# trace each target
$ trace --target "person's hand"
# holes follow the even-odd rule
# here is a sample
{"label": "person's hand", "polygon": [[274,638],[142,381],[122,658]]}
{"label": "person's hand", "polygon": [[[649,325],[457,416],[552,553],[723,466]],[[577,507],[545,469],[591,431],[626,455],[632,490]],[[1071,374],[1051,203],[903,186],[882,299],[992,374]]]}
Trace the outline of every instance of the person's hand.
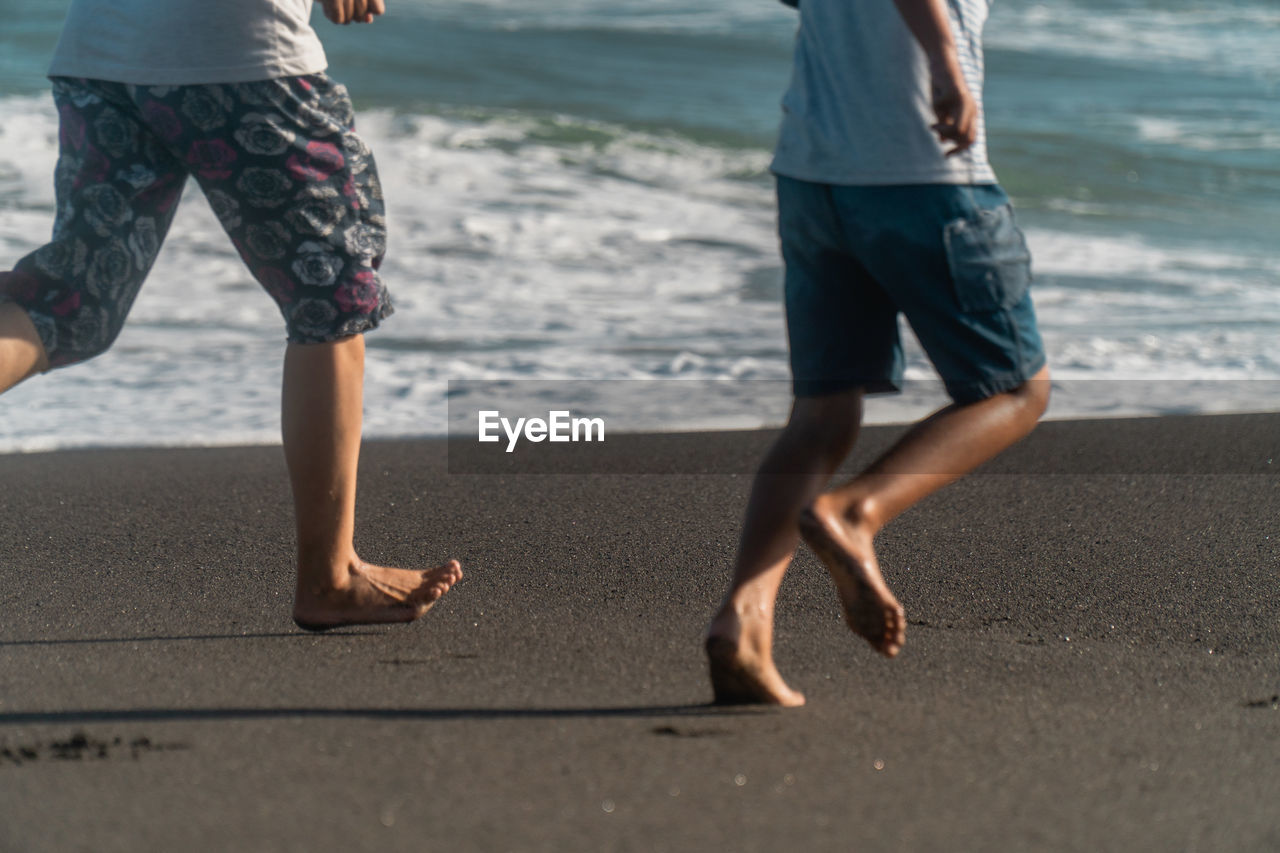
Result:
{"label": "person's hand", "polygon": [[947,158],[959,154],[969,149],[976,141],[978,111],[976,103],[958,67],[953,65],[934,68],[931,73],[933,107],[937,121],[932,127],[944,145],[951,143],[953,147],[945,152]]}
{"label": "person's hand", "polygon": [[363,23],[372,23],[375,17],[385,13],[385,0],[322,0],[324,13],[329,20],[336,24]]}

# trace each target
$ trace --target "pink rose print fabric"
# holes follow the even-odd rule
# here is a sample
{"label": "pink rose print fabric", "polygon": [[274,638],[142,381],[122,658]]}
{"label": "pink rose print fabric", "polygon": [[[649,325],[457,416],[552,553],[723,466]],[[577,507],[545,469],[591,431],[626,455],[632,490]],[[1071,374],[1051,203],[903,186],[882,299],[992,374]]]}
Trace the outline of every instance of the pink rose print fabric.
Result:
{"label": "pink rose print fabric", "polygon": [[373,329],[394,310],[377,271],[385,254],[386,234],[383,196],[371,152],[355,133],[351,102],[344,87],[321,74],[240,84],[146,87],[92,80],[54,78],[54,96],[60,117],[60,156],[55,176],[58,210],[52,241],[19,261],[12,273],[0,273],[0,300],[20,304],[32,318],[54,367],[86,360],[106,350],[116,338],[167,234],[188,176],[194,177],[243,260],[283,313],[290,342],[314,343],[331,341]]}

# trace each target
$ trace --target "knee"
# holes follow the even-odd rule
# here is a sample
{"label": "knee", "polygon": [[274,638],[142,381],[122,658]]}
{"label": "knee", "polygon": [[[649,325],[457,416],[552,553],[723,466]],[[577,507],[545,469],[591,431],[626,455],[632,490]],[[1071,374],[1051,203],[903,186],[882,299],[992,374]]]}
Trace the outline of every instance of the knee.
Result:
{"label": "knee", "polygon": [[1051,383],[1048,368],[1044,367],[1036,375],[1012,392],[1014,396],[1021,404],[1029,420],[1033,422],[1038,421],[1046,411],[1051,397]]}
{"label": "knee", "polygon": [[0,277],[0,298],[4,303],[5,317],[0,320],[0,331],[5,331],[17,324],[24,336],[39,344],[43,356],[40,371],[65,366],[89,360],[106,352],[112,345],[122,330],[128,310],[141,278],[124,281],[128,289],[120,293],[101,294],[84,283],[19,269],[5,277]]}
{"label": "knee", "polygon": [[0,392],[28,377],[48,370],[49,362],[42,334],[24,308],[12,303],[0,301]]}

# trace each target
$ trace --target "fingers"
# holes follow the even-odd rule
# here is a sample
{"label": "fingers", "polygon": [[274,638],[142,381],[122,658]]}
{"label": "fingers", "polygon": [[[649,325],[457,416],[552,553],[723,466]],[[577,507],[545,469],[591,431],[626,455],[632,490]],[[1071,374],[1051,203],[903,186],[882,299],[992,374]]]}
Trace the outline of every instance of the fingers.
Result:
{"label": "fingers", "polygon": [[934,108],[938,121],[930,128],[936,133],[943,144],[952,143],[952,147],[945,151],[945,156],[950,157],[961,153],[972,147],[977,137],[978,114],[976,103],[966,89],[958,88],[943,88],[935,93]]}
{"label": "fingers", "polygon": [[971,148],[976,140],[976,122],[972,116],[969,116],[959,121],[940,122],[930,127],[937,134],[944,145],[949,142],[954,145],[943,153],[948,157],[954,156]]}
{"label": "fingers", "polygon": [[324,11],[327,18],[335,24],[349,24],[353,19],[355,0],[323,0]]}
{"label": "fingers", "polygon": [[385,14],[385,0],[351,0],[353,7],[350,22],[367,23],[372,23],[377,15]]}
{"label": "fingers", "polygon": [[954,156],[970,149],[976,141],[977,133],[976,111],[970,102],[962,113],[954,128],[954,133],[945,137],[954,142],[954,146],[944,155],[948,157]]}
{"label": "fingers", "polygon": [[372,23],[376,16],[385,14],[385,0],[323,0],[323,6],[326,17],[333,23],[345,25],[352,23]]}

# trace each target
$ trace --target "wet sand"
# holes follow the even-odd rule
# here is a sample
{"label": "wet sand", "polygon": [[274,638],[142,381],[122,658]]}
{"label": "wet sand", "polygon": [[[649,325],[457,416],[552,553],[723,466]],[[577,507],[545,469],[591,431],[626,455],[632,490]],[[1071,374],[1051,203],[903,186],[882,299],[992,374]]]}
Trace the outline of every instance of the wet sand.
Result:
{"label": "wet sand", "polygon": [[[366,559],[410,565],[460,558],[467,576],[420,624],[304,635],[289,621],[292,527],[280,448],[68,452],[0,457],[0,851],[285,850],[1263,850],[1280,849],[1280,414],[1047,423],[1014,452],[906,514],[879,539],[882,569],[908,613],[907,646],[889,662],[844,630],[833,587],[813,556],[803,552],[783,589],[778,611],[778,665],[810,704],[792,712],[709,708],[700,632],[723,591],[752,468],[771,436],[766,432],[610,437],[587,473],[526,475],[449,473],[443,441],[369,442],[363,456],[359,545]],[[854,465],[893,438],[896,428],[868,429]]]}

